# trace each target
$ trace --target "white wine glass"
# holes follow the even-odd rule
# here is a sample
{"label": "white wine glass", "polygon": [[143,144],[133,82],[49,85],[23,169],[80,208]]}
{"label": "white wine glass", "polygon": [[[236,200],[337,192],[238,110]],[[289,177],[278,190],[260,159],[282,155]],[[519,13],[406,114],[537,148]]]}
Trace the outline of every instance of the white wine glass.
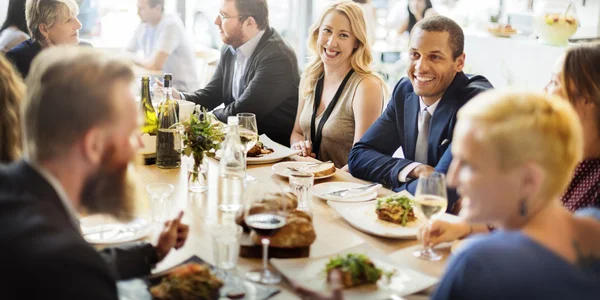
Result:
{"label": "white wine glass", "polygon": [[[239,122],[239,133],[241,142],[244,148],[245,154],[245,160],[247,165],[247,156],[249,151],[257,144],[258,140],[258,135],[256,118],[255,114],[251,113],[238,113],[237,115]],[[247,173],[247,168],[245,167],[246,174],[245,181],[246,182],[254,181],[256,178],[251,175]]]}
{"label": "white wine glass", "polygon": [[278,284],[282,279],[281,275],[268,268],[268,250],[270,243],[270,238],[278,232],[286,223],[288,204],[288,197],[280,186],[271,181],[265,180],[257,180],[249,185],[249,187],[246,191],[246,198],[244,210],[244,219],[245,223],[259,238],[263,247],[263,263],[262,268],[251,270],[244,275],[248,280],[264,284]]}
{"label": "white wine glass", "polygon": [[[415,194],[415,198],[413,204],[413,208],[417,217],[421,220],[426,222],[426,226],[431,226],[432,221],[445,213],[448,204],[445,177],[443,173],[434,172],[429,175],[420,175]],[[420,259],[431,261],[438,261],[444,256],[425,243],[423,248],[413,252],[414,256]]]}

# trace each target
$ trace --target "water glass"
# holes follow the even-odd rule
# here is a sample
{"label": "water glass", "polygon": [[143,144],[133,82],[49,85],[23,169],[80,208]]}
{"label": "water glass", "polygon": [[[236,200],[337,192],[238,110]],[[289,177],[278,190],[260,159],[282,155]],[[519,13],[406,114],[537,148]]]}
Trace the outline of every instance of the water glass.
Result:
{"label": "water glass", "polygon": [[217,224],[219,225],[214,225],[209,228],[212,239],[213,256],[216,269],[216,275],[224,281],[224,285],[221,291],[221,295],[234,294],[244,294],[243,284],[238,279],[235,271],[238,260],[240,248],[240,241],[243,231],[242,227],[236,224]]}
{"label": "water glass", "polygon": [[146,189],[149,195],[150,199],[150,203],[149,203],[151,214],[152,221],[160,223],[163,223],[171,218],[171,214],[173,207],[172,198],[171,196],[174,190],[174,186],[172,184],[164,183],[153,183],[147,185]]}
{"label": "water glass", "polygon": [[312,212],[310,203],[312,198],[312,189],[314,182],[314,174],[307,172],[292,172],[289,176],[289,183],[297,198],[298,202],[297,209],[307,212],[308,214],[312,216]]}

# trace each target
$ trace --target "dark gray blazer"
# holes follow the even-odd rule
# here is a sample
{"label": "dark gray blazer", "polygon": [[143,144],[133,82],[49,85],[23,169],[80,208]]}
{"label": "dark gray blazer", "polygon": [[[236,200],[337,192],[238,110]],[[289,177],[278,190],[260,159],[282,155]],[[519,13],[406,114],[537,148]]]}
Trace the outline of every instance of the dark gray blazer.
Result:
{"label": "dark gray blazer", "polygon": [[[2,271],[7,275],[0,285],[2,292],[2,299],[112,299],[118,300],[116,284],[115,280],[136,277],[149,274],[151,266],[156,263],[156,250],[149,244],[138,244],[104,249],[100,253],[87,243],[71,222],[68,214],[56,191],[40,174],[23,160],[12,164],[0,166],[0,246],[0,255],[3,259]],[[26,289],[19,288],[22,284]]]}
{"label": "dark gray blazer", "polygon": [[212,78],[206,87],[193,93],[184,93],[185,99],[201,105],[211,110],[223,103],[226,107],[213,111],[219,120],[226,122],[228,116],[234,116],[238,113],[247,112],[256,114],[258,130],[260,134],[264,133],[276,142],[288,146],[297,111],[300,74],[296,56],[293,50],[274,29],[268,27],[248,62],[248,67],[243,77],[244,85],[242,94],[236,102],[232,95],[232,84],[236,58],[228,45],[224,45],[218,65]]}

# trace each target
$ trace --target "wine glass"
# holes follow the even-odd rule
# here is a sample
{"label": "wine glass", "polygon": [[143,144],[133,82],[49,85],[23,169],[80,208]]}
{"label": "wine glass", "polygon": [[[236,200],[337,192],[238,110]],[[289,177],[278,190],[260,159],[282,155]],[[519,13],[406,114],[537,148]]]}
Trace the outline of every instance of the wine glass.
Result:
{"label": "wine glass", "polygon": [[281,282],[281,275],[273,271],[268,268],[268,249],[270,242],[270,237],[277,233],[286,223],[288,198],[281,187],[271,181],[254,181],[248,188],[245,193],[246,197],[244,212],[244,220],[247,226],[251,229],[259,236],[263,249],[263,264],[262,268],[252,270],[246,273],[246,279],[263,284],[275,284]]}
{"label": "wine glass", "polygon": [[[445,213],[448,204],[447,197],[447,192],[444,174],[436,172],[434,172],[429,175],[420,175],[416,190],[413,206],[415,213],[418,218],[427,222],[426,226],[431,226],[432,221]],[[417,250],[413,253],[414,256],[423,260],[434,261],[440,260],[443,256],[434,250],[429,246],[424,243],[424,248]]]}
{"label": "wine glass", "polygon": [[[244,148],[245,154],[245,159],[247,162],[247,155],[250,150],[257,144],[258,140],[258,134],[257,127],[256,118],[255,114],[251,113],[238,113],[237,115],[239,122],[239,133],[241,142]],[[256,178],[246,172],[245,183],[246,182],[254,181]],[[244,170],[246,171],[246,166]]]}

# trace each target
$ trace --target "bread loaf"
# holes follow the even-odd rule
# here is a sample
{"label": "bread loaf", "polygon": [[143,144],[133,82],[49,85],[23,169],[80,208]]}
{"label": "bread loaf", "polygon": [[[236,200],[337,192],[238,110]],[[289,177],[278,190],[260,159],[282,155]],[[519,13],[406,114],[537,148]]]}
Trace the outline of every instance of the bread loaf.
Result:
{"label": "bread loaf", "polygon": [[[270,246],[280,248],[290,248],[309,247],[316,239],[316,233],[312,224],[312,219],[309,215],[302,211],[295,210],[288,213],[286,225],[270,238]],[[251,235],[253,241],[257,244],[261,244],[260,237],[253,231]]]}
{"label": "bread loaf", "polygon": [[322,177],[330,175],[336,172],[336,168],[334,164],[332,163],[323,163],[314,166],[310,166],[305,168],[302,168],[302,171],[313,173],[315,177]]}

